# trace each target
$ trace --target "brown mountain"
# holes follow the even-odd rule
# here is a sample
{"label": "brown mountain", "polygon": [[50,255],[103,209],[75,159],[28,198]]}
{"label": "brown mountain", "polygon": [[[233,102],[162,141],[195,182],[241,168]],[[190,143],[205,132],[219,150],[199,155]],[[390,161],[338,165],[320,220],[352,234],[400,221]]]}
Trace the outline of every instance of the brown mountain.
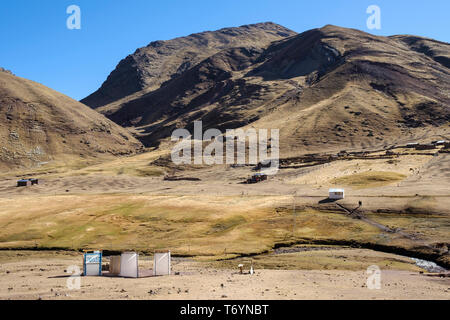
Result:
{"label": "brown mountain", "polygon": [[[395,36],[389,37],[375,36],[361,31],[328,25],[324,27],[274,41],[269,46],[245,44],[221,50],[201,61],[192,61],[189,68],[176,70],[163,78],[171,78],[160,85],[159,78],[146,77],[146,84],[158,83],[155,87],[150,87],[136,94],[97,109],[116,123],[137,129],[139,139],[149,146],[156,145],[178,127],[189,127],[194,120],[202,120],[206,128],[211,127],[222,129],[251,126],[258,128],[280,128],[282,155],[347,148],[376,148],[407,141],[437,138],[448,138],[450,117],[449,106],[450,73],[448,66],[450,47],[447,43],[413,36]],[[161,65],[161,61],[150,62]]]}
{"label": "brown mountain", "polygon": [[147,47],[141,48],[121,61],[103,84],[100,89],[84,99],[80,102],[95,108],[103,106],[144,90],[149,91],[159,88],[161,84],[179,75],[196,65],[203,60],[222,50],[240,46],[266,47],[269,43],[297,34],[295,32],[273,23],[262,23],[232,28],[226,28],[216,31],[203,32],[167,41],[158,41],[150,43]]}
{"label": "brown mountain", "polygon": [[10,167],[36,166],[43,162],[58,161],[72,162],[78,159],[87,159],[95,157],[105,157],[112,155],[132,154],[138,152],[143,146],[129,132],[88,107],[64,95],[35,82],[17,77],[8,72],[0,71],[0,168]]}

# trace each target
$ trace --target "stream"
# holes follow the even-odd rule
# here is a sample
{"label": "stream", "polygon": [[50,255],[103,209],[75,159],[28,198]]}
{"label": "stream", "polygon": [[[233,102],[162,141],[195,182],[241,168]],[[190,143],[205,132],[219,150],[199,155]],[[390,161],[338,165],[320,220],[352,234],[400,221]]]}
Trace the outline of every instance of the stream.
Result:
{"label": "stream", "polygon": [[[399,255],[408,258],[414,261],[417,266],[422,269],[428,272],[433,273],[438,273],[447,272],[447,269],[440,266],[434,262],[426,260],[410,257],[411,256]],[[295,246],[293,247],[284,247],[278,248],[274,250],[273,254],[281,254],[298,252],[307,251],[330,250],[337,249],[333,246],[307,247],[299,247]],[[368,250],[373,250],[372,248]],[[378,252],[383,252],[382,250]]]}
{"label": "stream", "polygon": [[417,266],[431,273],[437,273],[446,272],[447,270],[433,262],[416,258],[411,258],[415,263]]}

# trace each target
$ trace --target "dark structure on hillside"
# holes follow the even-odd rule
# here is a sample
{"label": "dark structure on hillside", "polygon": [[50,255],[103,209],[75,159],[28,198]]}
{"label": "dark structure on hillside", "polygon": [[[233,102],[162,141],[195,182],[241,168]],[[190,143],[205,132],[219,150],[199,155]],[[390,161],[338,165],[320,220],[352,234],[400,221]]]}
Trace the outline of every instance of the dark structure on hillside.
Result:
{"label": "dark structure on hillside", "polygon": [[28,186],[29,180],[21,179],[23,180],[18,180],[17,183],[17,187],[24,187]]}
{"label": "dark structure on hillside", "polygon": [[419,150],[431,150],[436,149],[436,145],[432,144],[420,144],[414,147],[416,148],[414,149]]}
{"label": "dark structure on hillside", "polygon": [[34,178],[30,178],[32,179],[22,179],[17,181],[17,187],[26,187],[30,184],[31,185],[37,185],[39,184],[39,180]]}

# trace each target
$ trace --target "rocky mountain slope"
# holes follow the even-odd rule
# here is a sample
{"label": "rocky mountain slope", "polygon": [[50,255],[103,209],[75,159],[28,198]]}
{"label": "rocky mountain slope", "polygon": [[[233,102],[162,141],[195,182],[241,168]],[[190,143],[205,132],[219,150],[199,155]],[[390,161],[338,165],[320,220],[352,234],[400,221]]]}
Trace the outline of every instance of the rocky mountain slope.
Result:
{"label": "rocky mountain slope", "polygon": [[296,34],[295,32],[273,23],[261,23],[233,28],[226,28],[216,31],[203,32],[167,41],[157,41],[150,43],[147,47],[141,48],[121,61],[103,84],[100,89],[81,101],[94,108],[98,108],[139,92],[158,89],[163,83],[180,75],[205,59],[222,50],[242,46],[265,47],[270,43]]}
{"label": "rocky mountain slope", "polygon": [[24,166],[33,167],[45,162],[56,160],[67,161],[112,155],[132,154],[138,152],[143,146],[129,132],[88,107],[64,95],[32,81],[17,77],[8,72],[0,71],[0,167],[5,168],[23,167]]}
{"label": "rocky mountain slope", "polygon": [[[282,34],[288,37],[271,42],[268,46],[240,43],[236,46],[225,48],[200,61],[184,57],[190,64],[188,68],[167,68],[162,81],[160,76],[146,75],[146,90],[97,109],[116,123],[135,129],[140,140],[148,146],[155,146],[168,137],[176,127],[190,127],[194,120],[202,120],[205,128],[227,129],[241,127],[280,128],[281,154],[285,155],[319,151],[386,147],[395,143],[437,138],[449,139],[450,107],[450,71],[448,67],[450,48],[448,44],[429,39],[411,36],[395,36],[389,37],[375,36],[361,31],[328,25],[322,28],[310,30],[298,35]],[[155,65],[164,65],[159,56],[153,56],[148,63]],[[93,107],[100,105],[94,102]]]}

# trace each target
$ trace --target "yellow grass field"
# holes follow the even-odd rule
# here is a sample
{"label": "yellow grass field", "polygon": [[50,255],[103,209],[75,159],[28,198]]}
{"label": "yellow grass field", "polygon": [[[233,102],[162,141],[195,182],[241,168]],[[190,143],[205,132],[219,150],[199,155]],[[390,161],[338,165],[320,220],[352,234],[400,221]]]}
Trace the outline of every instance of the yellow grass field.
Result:
{"label": "yellow grass field", "polygon": [[[15,188],[14,172],[4,175],[0,187],[0,248],[19,249],[43,249],[56,248],[70,250],[94,249],[112,251],[135,250],[148,253],[165,248],[180,256],[193,256],[199,259],[216,260],[270,252],[275,246],[311,243],[344,244],[398,248],[429,254],[437,252],[444,261],[449,261],[445,249],[450,231],[448,180],[434,186],[432,181],[440,169],[433,164],[437,161],[449,161],[445,154],[442,158],[407,155],[389,163],[385,160],[368,160],[336,161],[327,166],[304,172],[300,169],[282,170],[268,181],[253,185],[240,184],[253,172],[248,168],[231,168],[223,166],[193,168],[181,171],[155,164],[155,160],[168,155],[167,151],[154,151],[103,163],[81,164],[63,168],[48,166],[28,174],[41,178],[40,185],[26,188]],[[320,203],[328,196],[328,186],[343,185],[346,189],[346,199],[339,202],[350,209],[362,201],[362,212],[367,219],[356,219],[334,204]],[[179,176],[195,177],[198,181],[164,181],[163,176],[174,173]]]}

